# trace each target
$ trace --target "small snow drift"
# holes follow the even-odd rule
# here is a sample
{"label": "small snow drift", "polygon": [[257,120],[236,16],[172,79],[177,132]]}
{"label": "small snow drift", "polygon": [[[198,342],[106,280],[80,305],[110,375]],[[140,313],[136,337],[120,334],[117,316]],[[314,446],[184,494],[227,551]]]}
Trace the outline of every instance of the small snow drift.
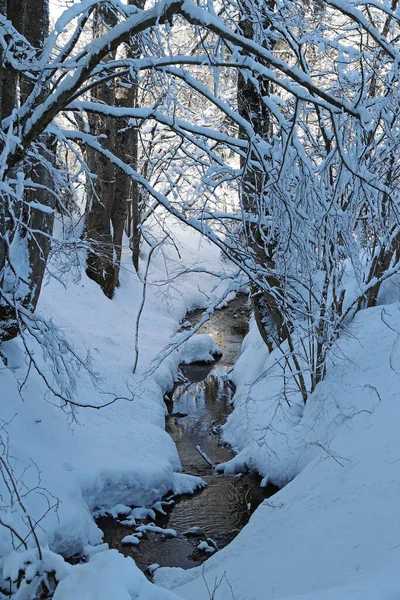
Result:
{"label": "small snow drift", "polygon": [[190,364],[196,362],[204,362],[209,363],[213,362],[222,356],[222,352],[218,345],[214,341],[210,335],[206,334],[197,334],[186,341],[182,346],[180,351],[181,359],[181,363],[186,364]]}
{"label": "small snow drift", "polygon": [[174,594],[151,584],[136,566],[134,560],[128,557],[124,557],[115,550],[109,550],[104,552],[94,555],[88,563],[72,567],[68,574],[58,586],[54,595],[54,600],[70,600],[75,597],[84,600],[131,600],[135,599],[146,600],[173,600],[177,598]]}

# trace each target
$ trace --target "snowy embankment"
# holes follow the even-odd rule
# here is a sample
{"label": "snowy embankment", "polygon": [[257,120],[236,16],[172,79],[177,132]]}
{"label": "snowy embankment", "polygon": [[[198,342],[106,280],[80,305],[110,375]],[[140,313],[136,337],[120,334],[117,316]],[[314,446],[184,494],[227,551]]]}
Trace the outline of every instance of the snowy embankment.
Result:
{"label": "snowy embankment", "polygon": [[[196,264],[200,239],[191,232],[182,231],[179,262],[173,249],[154,255],[145,307],[140,320],[139,343],[140,352],[136,375],[131,374],[135,355],[135,324],[142,297],[142,284],[133,272],[128,250],[123,263],[120,287],[111,301],[104,296],[96,284],[83,276],[79,282],[64,287],[53,280],[43,289],[38,310],[60,327],[79,353],[90,351],[94,369],[100,377],[95,385],[83,368],[79,374],[78,390],[73,399],[83,404],[103,405],[117,396],[123,398],[100,410],[70,406],[61,409],[33,368],[26,379],[28,363],[19,338],[3,345],[3,350],[9,365],[0,369],[1,409],[3,452],[8,454],[15,479],[27,494],[26,503],[34,520],[41,523],[35,528],[41,544],[66,556],[81,552],[91,553],[90,547],[101,542],[102,534],[94,522],[92,515],[94,509],[119,503],[149,507],[169,491],[191,493],[202,481],[198,478],[181,474],[180,461],[173,441],[165,431],[165,413],[164,394],[173,387],[177,366],[185,356],[185,346],[171,352],[162,363],[153,365],[152,361],[170,342],[187,310],[205,306],[217,298],[229,284],[229,279],[214,289],[216,279],[208,274],[189,273],[177,278],[179,271]],[[213,248],[205,241],[201,241],[202,264],[222,268]],[[6,527],[0,527],[0,563],[12,549],[10,533]],[[2,519],[27,532],[17,505],[14,511],[2,511]],[[217,351],[214,342],[209,337],[199,346],[199,358]],[[40,349],[32,345],[32,349],[47,375],[52,376],[40,357]],[[189,348],[193,360],[198,356],[192,341]],[[9,500],[1,482],[4,507]],[[83,577],[91,570],[79,570]],[[105,556],[95,561],[107,561]]]}
{"label": "snowy embankment", "polygon": [[278,400],[279,380],[273,354],[268,358],[254,326],[244,344],[244,352],[236,366],[234,376],[237,387],[234,411],[225,427],[224,435],[239,453],[225,468],[234,472],[248,466],[260,471],[266,480],[288,485],[258,508],[247,525],[230,545],[209,559],[204,567],[186,571],[179,569],[159,569],[154,577],[157,583],[173,590],[178,597],[190,600],[208,600],[212,591],[217,583],[216,600],[270,600],[279,598],[309,600],[392,600],[400,594],[400,522],[398,518],[398,506],[400,494],[400,446],[398,433],[400,418],[400,304],[392,304],[362,311],[344,333],[331,354],[326,379],[318,387],[303,411]]}

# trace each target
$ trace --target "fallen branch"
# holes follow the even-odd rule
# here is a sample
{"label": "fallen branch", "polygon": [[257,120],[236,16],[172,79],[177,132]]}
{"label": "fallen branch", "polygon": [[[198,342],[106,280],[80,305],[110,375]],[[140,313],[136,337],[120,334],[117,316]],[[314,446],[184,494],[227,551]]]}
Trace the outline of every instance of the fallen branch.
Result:
{"label": "fallen branch", "polygon": [[211,460],[205,452],[203,451],[199,445],[196,445],[196,449],[200,455],[209,466],[213,469],[215,468],[215,466]]}

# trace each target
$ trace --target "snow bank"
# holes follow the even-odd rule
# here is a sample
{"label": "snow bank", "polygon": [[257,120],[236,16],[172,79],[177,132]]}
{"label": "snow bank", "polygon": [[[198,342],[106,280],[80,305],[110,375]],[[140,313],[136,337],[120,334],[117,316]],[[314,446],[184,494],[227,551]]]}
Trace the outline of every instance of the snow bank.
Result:
{"label": "snow bank", "polygon": [[70,600],[75,597],[81,600],[132,600],[136,599],[145,600],[172,600],[178,598],[173,594],[151,584],[136,566],[134,561],[129,557],[124,557],[115,550],[112,550],[97,554],[86,564],[77,565],[71,569],[70,573],[58,586],[54,595],[54,600]]}
{"label": "snow bank", "polygon": [[106,552],[95,555],[89,563],[75,566],[70,574],[58,586],[54,595],[54,600],[70,600],[77,597],[81,600],[109,600],[113,598],[120,600],[172,600],[178,598],[173,594],[151,584],[137,567],[130,557],[124,557],[115,550]]}
{"label": "snow bank", "polygon": [[[400,360],[400,304],[361,311],[331,354],[326,380],[319,385],[307,405],[301,418],[284,405],[276,406],[276,384],[274,378],[257,379],[266,365],[265,353],[255,351],[259,346],[254,328],[246,340],[244,353],[237,367],[235,378],[238,386],[235,410],[225,429],[225,436],[236,444],[240,455],[238,461],[258,468],[267,479],[284,481],[296,475],[288,485],[258,508],[248,524],[229,546],[214,555],[205,563],[204,576],[210,589],[220,582],[214,597],[218,600],[270,600],[279,598],[289,600],[392,600],[399,594],[400,524],[398,517],[398,499],[400,495],[400,448],[398,430],[400,419],[399,386]],[[155,575],[156,582],[174,590],[178,597],[193,600],[208,600],[209,596],[200,567],[187,572],[177,569],[158,569]]]}
{"label": "snow bank", "polygon": [[[152,377],[143,376],[148,366],[174,335],[187,310],[202,307],[218,298],[228,284],[229,279],[217,287],[215,278],[208,274],[190,273],[190,268],[197,260],[199,243],[208,269],[213,265],[229,270],[229,265],[220,265],[211,245],[183,228],[178,250],[163,248],[153,256],[145,307],[140,322],[138,367],[134,376],[132,372],[135,355],[135,324],[142,296],[142,284],[132,269],[129,250],[125,247],[121,275],[121,284],[112,301],[105,297],[96,284],[85,276],[77,283],[69,283],[66,289],[54,279],[44,288],[40,300],[39,310],[63,330],[78,352],[84,355],[89,349],[98,379],[94,383],[83,369],[78,374],[77,400],[83,404],[103,405],[118,396],[118,401],[101,410],[61,407],[32,368],[25,382],[28,366],[20,339],[2,345],[9,364],[0,368],[0,420],[4,427],[0,435],[6,446],[15,475],[29,492],[27,502],[34,520],[42,519],[37,531],[41,543],[66,556],[85,551],[86,546],[102,543],[102,534],[93,521],[93,510],[120,504],[148,507],[168,492],[191,493],[203,482],[198,478],[183,474],[175,445],[165,430],[165,412],[164,394],[173,387],[180,356],[179,351],[174,351],[157,367]],[[12,549],[10,531],[0,526],[0,564]],[[15,506],[12,517],[25,536],[28,532],[20,510]],[[40,349],[32,343],[32,349],[40,362]],[[146,262],[146,248],[143,248],[142,271]],[[6,492],[2,497],[6,504],[8,496]],[[52,375],[42,361],[47,374]]]}

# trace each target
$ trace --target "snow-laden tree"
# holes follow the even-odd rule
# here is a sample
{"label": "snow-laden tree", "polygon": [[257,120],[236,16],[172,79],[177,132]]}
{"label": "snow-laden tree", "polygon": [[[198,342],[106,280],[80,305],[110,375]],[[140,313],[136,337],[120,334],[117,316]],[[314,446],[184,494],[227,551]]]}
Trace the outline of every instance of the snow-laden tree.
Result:
{"label": "snow-laden tree", "polygon": [[[40,290],[41,280],[33,266],[34,248],[40,249],[41,269],[46,265],[47,251],[42,251],[42,239],[62,253],[81,245],[79,235],[72,227],[68,240],[54,240],[50,224],[62,193],[81,172],[86,174],[89,203],[86,228],[91,253],[103,252],[94,269],[104,282],[107,275],[106,263],[118,267],[114,246],[100,238],[116,232],[105,187],[112,191],[114,179],[94,177],[95,161],[102,163],[102,173],[123,173],[147,201],[149,211],[165,210],[212,240],[250,279],[259,330],[271,350],[278,347],[288,389],[300,392],[304,402],[325,373],[325,357],[345,322],[360,308],[376,303],[381,284],[399,270],[398,167],[398,9],[396,0],[390,5],[378,2],[326,0],[309,4],[297,1],[214,3],[210,1],[164,0],[142,8],[116,0],[75,2],[58,20],[46,39],[37,44],[3,12],[0,23],[3,81],[11,74],[28,83],[8,112],[3,110],[1,164],[2,221],[1,290],[3,337],[24,327],[10,315],[35,308],[35,301],[26,302],[27,289]],[[75,169],[61,168],[54,155],[55,142],[64,157],[67,152],[75,157]],[[141,156],[135,158],[129,150],[130,135],[141,135]],[[115,99],[117,88],[142,87],[142,94]],[[232,196],[235,210],[226,210],[220,196]],[[35,211],[43,217],[38,225],[22,215]],[[103,218],[100,237],[93,223],[95,213]],[[232,73],[237,74],[238,94],[232,93]],[[126,211],[125,192],[121,192],[122,212]],[[51,185],[39,173],[51,174]]]}
{"label": "snow-laden tree", "polygon": [[[19,325],[15,318],[14,304],[19,302],[22,307],[32,310],[36,307],[44,274],[46,261],[50,251],[50,238],[53,227],[53,209],[55,205],[53,178],[51,174],[55,167],[54,137],[43,131],[31,144],[28,155],[15,168],[9,169],[6,162],[2,163],[2,171],[5,175],[0,218],[0,226],[2,234],[0,258],[2,290],[4,294],[0,304],[0,313],[3,326],[0,335],[0,340],[12,337],[19,331]],[[39,0],[35,0],[29,4],[23,0],[16,0],[3,5],[1,10],[2,18],[8,18],[9,31],[7,45],[15,48],[20,57],[13,63],[7,62],[5,46],[1,58],[1,113],[3,120],[11,121],[16,118],[18,109],[31,95],[35,85],[29,70],[25,72],[21,67],[26,52],[30,51],[31,60],[40,55],[48,30],[49,19],[48,4]],[[9,139],[13,137],[13,127],[7,127],[3,130],[2,143],[5,151]],[[49,91],[47,83],[43,83],[37,97],[37,102],[41,101]],[[6,184],[13,180],[11,187]]]}

